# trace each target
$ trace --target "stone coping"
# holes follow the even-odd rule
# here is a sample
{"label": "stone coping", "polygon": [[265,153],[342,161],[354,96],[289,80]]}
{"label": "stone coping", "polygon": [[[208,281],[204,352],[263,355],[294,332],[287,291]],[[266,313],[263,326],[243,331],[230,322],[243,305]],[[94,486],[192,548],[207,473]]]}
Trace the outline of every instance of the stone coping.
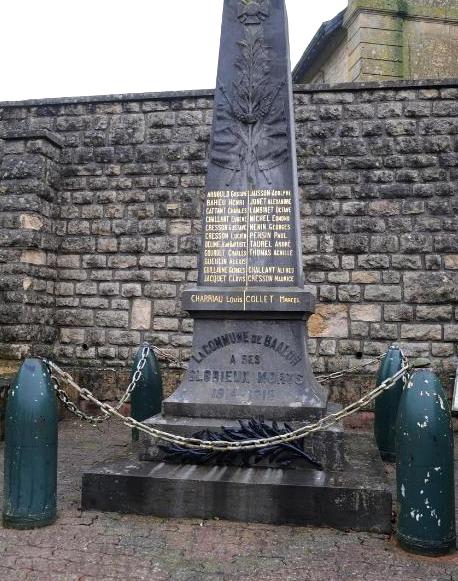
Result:
{"label": "stone coping", "polygon": [[[200,90],[192,90],[174,91],[119,94],[50,98],[0,102],[0,108],[64,105],[71,105],[93,103],[125,102],[155,100],[165,100],[203,98],[214,98],[214,89],[202,89]],[[305,93],[373,90],[414,89],[437,89],[454,87],[458,88],[458,78],[449,79],[402,80],[390,81],[377,81],[342,83],[333,85],[325,84],[294,84],[294,93],[299,94]]]}

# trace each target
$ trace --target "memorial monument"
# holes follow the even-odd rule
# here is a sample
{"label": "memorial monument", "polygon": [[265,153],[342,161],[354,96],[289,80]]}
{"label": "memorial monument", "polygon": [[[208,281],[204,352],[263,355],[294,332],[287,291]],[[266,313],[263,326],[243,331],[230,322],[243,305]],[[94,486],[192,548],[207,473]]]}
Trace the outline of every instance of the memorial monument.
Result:
{"label": "memorial monument", "polygon": [[[225,0],[207,179],[206,198],[197,287],[183,291],[182,305],[195,319],[192,354],[183,383],[163,404],[162,413],[145,423],[183,436],[224,427],[235,429],[238,420],[260,417],[265,421],[304,423],[329,414],[328,392],[314,377],[306,347],[306,322],[314,309],[314,297],[304,290],[290,62],[285,0]],[[306,449],[323,465],[324,470],[312,469],[309,464],[283,469],[263,464],[255,467],[225,466],[179,466],[165,463],[156,441],[146,438],[141,462],[123,461],[98,468],[83,478],[83,507],[168,516],[216,517],[283,523],[317,524],[383,531],[390,528],[391,496],[383,484],[383,469],[371,439],[361,443],[364,459],[351,456],[356,443],[345,440],[341,426],[309,436]]]}
{"label": "memorial monument", "polygon": [[286,16],[284,2],[226,1],[224,8],[221,42],[207,180],[207,192],[197,288],[183,292],[183,308],[191,313],[195,320],[192,357],[184,383],[164,404],[164,414],[191,417],[243,418],[259,415],[269,419],[304,419],[324,414],[327,402],[327,392],[314,378],[306,350],[305,321],[314,311],[314,297],[304,291],[291,78]]}

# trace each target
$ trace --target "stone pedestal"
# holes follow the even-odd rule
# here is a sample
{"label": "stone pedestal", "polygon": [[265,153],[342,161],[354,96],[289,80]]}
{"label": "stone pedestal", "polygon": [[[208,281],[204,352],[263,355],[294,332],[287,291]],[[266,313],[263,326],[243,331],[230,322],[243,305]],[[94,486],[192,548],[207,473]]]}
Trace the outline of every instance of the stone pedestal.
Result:
{"label": "stone pedestal", "polygon": [[187,465],[181,466],[159,462],[148,462],[121,460],[99,466],[86,473],[83,478],[82,510],[97,510],[181,518],[219,518],[249,522],[322,526],[385,533],[391,532],[392,497],[384,477],[384,470],[372,434],[345,436],[345,462],[341,471],[291,470]]}
{"label": "stone pedestal", "polygon": [[[276,318],[279,314],[264,312],[264,319],[257,319],[254,312],[244,312],[242,317],[239,313],[229,313],[227,318],[195,319],[193,354],[183,382],[176,392],[162,403],[165,416],[201,417],[234,419],[261,416],[266,419],[296,420],[322,416],[325,410],[327,391],[315,380],[306,350],[305,324],[303,320],[293,320],[290,315],[283,319]],[[267,297],[274,296],[268,289],[262,293]],[[251,295],[260,296],[259,292]]]}

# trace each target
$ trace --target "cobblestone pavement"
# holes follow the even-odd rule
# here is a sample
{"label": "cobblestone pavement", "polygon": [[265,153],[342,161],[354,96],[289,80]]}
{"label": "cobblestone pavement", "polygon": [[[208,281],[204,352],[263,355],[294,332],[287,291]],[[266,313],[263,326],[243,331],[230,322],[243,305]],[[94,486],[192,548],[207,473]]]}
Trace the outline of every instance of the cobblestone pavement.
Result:
{"label": "cobblestone pavement", "polygon": [[[20,532],[0,528],[0,580],[82,581],[96,579],[199,581],[287,580],[314,581],[355,580],[363,579],[371,581],[458,580],[458,555],[437,559],[416,557],[403,552],[385,535],[344,532],[326,529],[234,523],[220,521],[170,520],[109,513],[83,512],[79,509],[81,476],[84,470],[95,463],[128,453],[129,432],[121,424],[109,423],[100,431],[71,419],[60,423],[59,504],[59,519],[55,525],[42,529]],[[3,457],[3,443],[0,450]]]}

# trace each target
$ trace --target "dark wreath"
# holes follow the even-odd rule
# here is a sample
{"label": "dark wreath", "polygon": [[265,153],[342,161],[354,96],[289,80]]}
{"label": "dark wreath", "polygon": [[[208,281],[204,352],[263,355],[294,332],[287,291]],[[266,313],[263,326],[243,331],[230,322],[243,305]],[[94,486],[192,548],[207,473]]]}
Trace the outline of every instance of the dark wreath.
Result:
{"label": "dark wreath", "polygon": [[[323,470],[323,465],[304,450],[305,436],[291,442],[280,442],[264,448],[250,450],[220,451],[194,448],[190,448],[174,444],[163,444],[158,446],[165,455],[164,461],[172,463],[214,465],[229,465],[240,464],[246,467],[258,464],[267,460],[269,467],[286,467],[294,461],[301,460],[319,470]],[[205,430],[191,436],[198,439],[212,441],[221,440],[229,442],[239,442],[245,440],[264,438],[292,433],[293,429],[288,423],[280,424],[274,420],[271,424],[261,419],[251,419],[246,421],[238,420],[239,428],[232,428],[222,427],[220,432]]]}

